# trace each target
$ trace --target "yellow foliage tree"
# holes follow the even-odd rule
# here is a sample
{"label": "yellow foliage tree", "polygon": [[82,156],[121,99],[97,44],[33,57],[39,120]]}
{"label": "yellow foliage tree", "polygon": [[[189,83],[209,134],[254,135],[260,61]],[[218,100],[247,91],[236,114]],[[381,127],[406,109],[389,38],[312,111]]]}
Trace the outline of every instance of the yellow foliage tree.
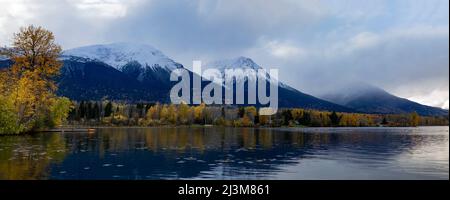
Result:
{"label": "yellow foliage tree", "polygon": [[190,110],[189,106],[184,103],[181,103],[178,107],[178,114],[179,122],[182,124],[188,124],[189,122],[190,114]]}
{"label": "yellow foliage tree", "polygon": [[262,125],[268,125],[269,123],[270,116],[266,115],[259,115],[259,123]]}
{"label": "yellow foliage tree", "polygon": [[156,105],[151,106],[147,112],[146,117],[148,118],[146,119],[153,120],[158,120],[159,118],[160,111],[160,107],[159,103],[154,104]]}
{"label": "yellow foliage tree", "polygon": [[[61,51],[61,47],[55,43],[55,39],[53,33],[41,27],[29,26],[20,29],[18,33],[14,34],[14,40],[11,48],[3,49],[0,53],[6,56],[12,61],[13,65],[6,70],[0,72],[0,90],[2,98],[5,98],[12,103],[18,124],[25,126],[24,131],[45,127],[49,127],[62,122],[62,119],[56,119],[52,117],[67,117],[67,114],[59,113],[51,113],[55,111],[63,111],[68,113],[70,109],[70,105],[66,103],[60,105],[61,101],[68,102],[64,99],[60,99],[54,94],[57,88],[53,79],[59,72],[62,64],[58,59]],[[61,109],[61,105],[67,106]],[[51,108],[60,108],[55,110]]]}
{"label": "yellow foliage tree", "polygon": [[204,110],[206,105],[203,103],[199,105],[194,108],[194,118],[196,122],[199,122],[203,123],[204,121]]}
{"label": "yellow foliage tree", "polygon": [[412,112],[414,113],[411,113],[410,118],[410,125],[413,126],[418,126],[420,121],[420,117],[416,112]]}
{"label": "yellow foliage tree", "polygon": [[249,115],[248,117],[246,113],[241,120],[241,125],[245,127],[249,127],[253,125],[253,123],[250,118]]}
{"label": "yellow foliage tree", "polygon": [[245,112],[245,115],[248,117],[252,124],[254,123],[255,118],[257,115],[257,111],[256,107],[252,106],[249,106],[244,108]]}
{"label": "yellow foliage tree", "polygon": [[167,105],[163,105],[160,111],[159,117],[160,115],[160,120],[163,122],[167,122],[169,118],[169,112],[168,107]]}
{"label": "yellow foliage tree", "polygon": [[168,122],[172,124],[176,124],[177,122],[177,110],[174,104],[170,104],[172,105],[169,105],[167,111],[168,111],[168,115],[167,118]]}

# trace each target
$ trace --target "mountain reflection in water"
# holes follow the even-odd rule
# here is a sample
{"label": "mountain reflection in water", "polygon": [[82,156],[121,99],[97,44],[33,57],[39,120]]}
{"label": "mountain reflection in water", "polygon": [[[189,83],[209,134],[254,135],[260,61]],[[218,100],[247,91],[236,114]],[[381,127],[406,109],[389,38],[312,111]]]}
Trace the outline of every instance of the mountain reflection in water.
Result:
{"label": "mountain reflection in water", "polygon": [[27,136],[0,136],[0,179],[448,179],[448,170],[449,142],[448,127],[390,128],[316,128],[307,129],[287,128],[273,129],[205,127],[194,128],[184,127],[175,128],[100,128],[94,133],[46,133]]}

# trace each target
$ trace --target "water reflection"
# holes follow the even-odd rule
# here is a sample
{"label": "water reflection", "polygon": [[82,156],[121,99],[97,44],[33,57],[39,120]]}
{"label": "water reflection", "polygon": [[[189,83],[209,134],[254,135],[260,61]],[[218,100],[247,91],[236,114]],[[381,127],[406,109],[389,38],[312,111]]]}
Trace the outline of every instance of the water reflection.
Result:
{"label": "water reflection", "polygon": [[46,135],[32,136],[6,136],[0,137],[0,179],[26,180],[29,179],[44,179],[48,177],[48,168],[51,163],[60,163],[64,158],[66,154],[66,144],[61,134],[44,134]]}
{"label": "water reflection", "polygon": [[362,179],[366,178],[413,179],[448,179],[448,127],[413,129],[409,128],[393,129],[386,128],[370,129],[264,129],[242,128],[209,128],[103,128],[94,133],[53,133],[22,137],[0,137],[0,179],[175,179],[312,179],[321,178],[330,179],[351,178]]}

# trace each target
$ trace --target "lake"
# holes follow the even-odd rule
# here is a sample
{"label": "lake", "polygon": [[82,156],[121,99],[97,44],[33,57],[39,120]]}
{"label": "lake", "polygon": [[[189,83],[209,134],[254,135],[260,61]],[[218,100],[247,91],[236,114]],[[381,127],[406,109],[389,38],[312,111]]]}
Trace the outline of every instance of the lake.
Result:
{"label": "lake", "polygon": [[449,180],[449,127],[393,128],[259,128],[187,127],[169,128],[162,127],[148,128],[99,128],[93,133],[45,133],[23,136],[0,136],[0,179],[161,179],[445,179]]}

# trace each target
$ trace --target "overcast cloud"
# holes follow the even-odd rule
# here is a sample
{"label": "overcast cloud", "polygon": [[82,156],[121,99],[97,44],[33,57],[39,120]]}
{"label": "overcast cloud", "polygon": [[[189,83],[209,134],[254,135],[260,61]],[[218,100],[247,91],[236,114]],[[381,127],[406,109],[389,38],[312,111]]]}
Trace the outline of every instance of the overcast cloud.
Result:
{"label": "overcast cloud", "polygon": [[40,25],[54,32],[59,43],[66,49],[96,43],[127,42],[141,42],[153,45],[175,60],[190,68],[193,59],[210,60],[242,56],[247,56],[265,67],[279,67],[281,80],[302,91],[317,95],[332,89],[339,83],[351,81],[364,81],[383,88],[396,95],[429,105],[448,108],[449,98],[449,0],[365,0],[279,0],[275,1],[251,0],[148,0],[0,0],[0,46],[11,44],[12,34],[22,26],[31,24]]}

